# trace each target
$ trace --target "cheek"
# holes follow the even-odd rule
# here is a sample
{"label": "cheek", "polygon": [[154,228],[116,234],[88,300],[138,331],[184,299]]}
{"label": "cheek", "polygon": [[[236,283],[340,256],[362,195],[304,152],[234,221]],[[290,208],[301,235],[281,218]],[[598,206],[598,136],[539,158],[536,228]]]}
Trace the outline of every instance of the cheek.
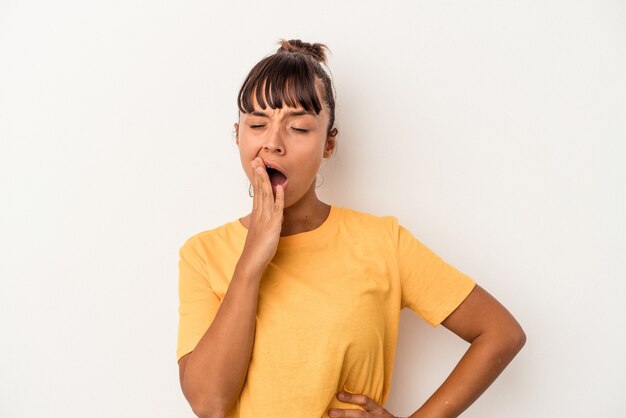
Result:
{"label": "cheek", "polygon": [[316,150],[303,156],[300,160],[301,162],[300,166],[302,173],[306,172],[307,176],[315,176],[317,173],[321,165],[322,159],[321,157],[317,155],[317,148]]}
{"label": "cheek", "polygon": [[252,159],[249,155],[242,147],[239,148],[240,162],[243,170],[247,178],[251,181],[252,175],[252,169],[250,165],[250,162]]}

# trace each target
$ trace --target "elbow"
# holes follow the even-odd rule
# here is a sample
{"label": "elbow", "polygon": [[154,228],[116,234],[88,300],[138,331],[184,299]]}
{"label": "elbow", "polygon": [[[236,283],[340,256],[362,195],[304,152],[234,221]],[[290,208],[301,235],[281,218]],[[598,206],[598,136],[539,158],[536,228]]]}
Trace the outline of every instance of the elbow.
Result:
{"label": "elbow", "polygon": [[210,377],[198,378],[196,369],[185,363],[184,371],[181,375],[180,381],[183,394],[194,414],[199,418],[226,418],[231,408],[235,406],[233,399],[230,399],[220,392],[219,388],[215,387],[215,379],[211,379]]}
{"label": "elbow", "polygon": [[504,340],[505,351],[508,353],[511,359],[519,353],[526,343],[527,338],[525,333],[519,324],[515,324],[517,325],[513,327],[505,333],[506,337]]}
{"label": "elbow", "polygon": [[226,418],[226,413],[218,409],[210,407],[206,404],[195,404],[191,405],[193,413],[199,418]]}
{"label": "elbow", "polygon": [[514,332],[513,331],[512,341],[512,345],[515,351],[515,353],[519,352],[524,346],[526,343],[527,338],[526,335],[524,331],[518,323]]}
{"label": "elbow", "polygon": [[223,405],[216,404],[205,398],[206,399],[196,400],[193,401],[189,399],[189,404],[194,414],[199,418],[226,418],[227,414],[227,408]]}
{"label": "elbow", "polygon": [[182,390],[194,414],[199,418],[225,418],[227,415],[225,408],[222,408],[217,405],[208,397],[202,396],[198,393],[192,394],[192,390],[186,389],[188,390]]}
{"label": "elbow", "polygon": [[472,342],[485,347],[490,347],[486,349],[491,353],[492,358],[499,364],[507,364],[519,353],[526,343],[526,335],[522,328],[516,322],[513,326],[508,326],[481,335]]}
{"label": "elbow", "polygon": [[523,348],[526,343],[527,338],[525,333],[521,327],[520,328],[520,333],[518,337],[518,352]]}

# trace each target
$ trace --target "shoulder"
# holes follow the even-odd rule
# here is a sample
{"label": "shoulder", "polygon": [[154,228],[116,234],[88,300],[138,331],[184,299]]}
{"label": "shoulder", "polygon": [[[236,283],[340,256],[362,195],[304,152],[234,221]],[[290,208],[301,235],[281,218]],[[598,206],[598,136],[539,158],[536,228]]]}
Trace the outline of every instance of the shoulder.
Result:
{"label": "shoulder", "polygon": [[354,231],[360,231],[365,234],[376,236],[382,234],[392,237],[397,234],[399,226],[397,217],[392,215],[381,215],[345,207],[341,207],[341,222],[343,226]]}
{"label": "shoulder", "polygon": [[246,237],[245,236],[245,229],[240,223],[238,226],[239,220],[235,220],[213,228],[196,233],[184,240],[182,246],[180,247],[180,251],[190,251],[203,252],[201,251],[212,247],[221,246],[228,243],[235,243]]}

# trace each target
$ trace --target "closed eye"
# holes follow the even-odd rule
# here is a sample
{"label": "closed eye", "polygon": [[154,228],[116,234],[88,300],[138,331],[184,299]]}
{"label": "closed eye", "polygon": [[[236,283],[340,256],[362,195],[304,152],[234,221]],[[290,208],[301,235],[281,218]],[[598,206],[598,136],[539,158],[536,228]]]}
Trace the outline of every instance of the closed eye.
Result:
{"label": "closed eye", "polygon": [[251,127],[252,129],[264,127],[266,125],[250,125],[250,129]]}
{"label": "closed eye", "polygon": [[295,128],[291,128],[294,129],[295,131],[302,132],[306,132],[310,131],[307,129],[297,128],[293,127]]}

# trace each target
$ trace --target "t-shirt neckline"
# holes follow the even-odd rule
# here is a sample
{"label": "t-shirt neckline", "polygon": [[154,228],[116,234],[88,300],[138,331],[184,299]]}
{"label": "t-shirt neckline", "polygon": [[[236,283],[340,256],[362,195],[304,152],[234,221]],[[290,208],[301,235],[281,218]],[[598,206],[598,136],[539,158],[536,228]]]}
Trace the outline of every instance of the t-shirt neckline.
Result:
{"label": "t-shirt neckline", "polygon": [[[330,210],[328,215],[321,225],[312,230],[299,233],[287,236],[282,236],[279,238],[278,249],[282,249],[305,246],[313,243],[328,236],[330,231],[332,231],[340,216],[342,208],[334,205],[330,204]],[[248,231],[239,218],[232,222],[239,233],[243,234],[244,240]]]}

